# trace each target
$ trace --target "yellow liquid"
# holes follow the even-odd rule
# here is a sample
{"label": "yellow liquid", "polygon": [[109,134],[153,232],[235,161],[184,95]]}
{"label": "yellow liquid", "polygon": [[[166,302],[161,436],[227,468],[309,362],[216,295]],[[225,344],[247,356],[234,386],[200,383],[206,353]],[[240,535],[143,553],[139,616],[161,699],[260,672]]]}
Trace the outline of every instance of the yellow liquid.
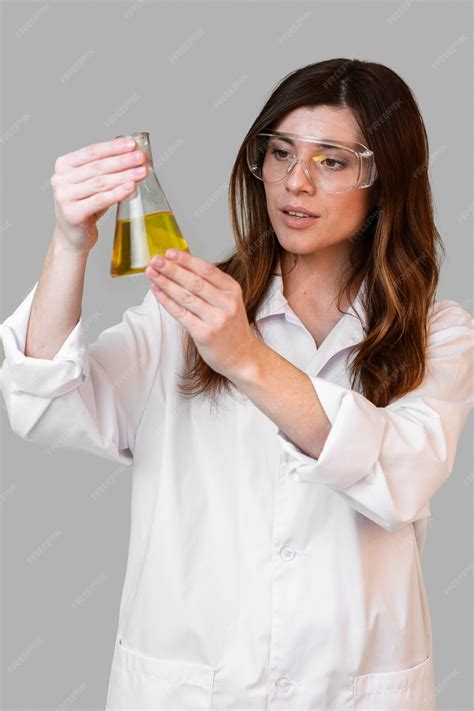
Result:
{"label": "yellow liquid", "polygon": [[153,256],[157,254],[163,255],[168,248],[175,248],[190,252],[186,241],[179,228],[172,212],[165,211],[146,215],[140,218],[126,219],[117,221],[114,239],[112,261],[110,273],[112,277],[127,275],[144,272]]}

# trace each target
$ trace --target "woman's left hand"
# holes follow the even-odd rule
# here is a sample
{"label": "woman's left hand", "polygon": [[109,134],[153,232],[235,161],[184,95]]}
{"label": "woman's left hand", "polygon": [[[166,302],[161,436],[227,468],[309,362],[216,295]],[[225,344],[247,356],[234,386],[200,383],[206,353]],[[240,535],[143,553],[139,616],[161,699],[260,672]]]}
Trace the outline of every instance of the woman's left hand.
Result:
{"label": "woman's left hand", "polygon": [[[252,364],[259,342],[249,324],[242,296],[242,289],[237,281],[217,267],[204,259],[191,255],[183,250],[173,249],[167,251],[164,257],[154,256],[145,272],[152,282],[151,288],[160,304],[188,330],[201,356],[212,369],[230,379]],[[160,257],[163,263],[159,266]],[[174,253],[176,258],[172,259]]]}

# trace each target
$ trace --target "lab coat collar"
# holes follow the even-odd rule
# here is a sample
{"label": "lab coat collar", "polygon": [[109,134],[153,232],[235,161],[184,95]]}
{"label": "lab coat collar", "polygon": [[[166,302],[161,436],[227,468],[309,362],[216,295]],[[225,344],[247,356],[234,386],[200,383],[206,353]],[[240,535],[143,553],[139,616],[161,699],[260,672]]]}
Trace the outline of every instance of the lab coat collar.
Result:
{"label": "lab coat collar", "polygon": [[[367,284],[367,278],[365,277],[353,302],[346,312],[336,324],[315,353],[314,357],[308,365],[317,374],[333,355],[360,342],[365,338],[366,315],[363,307],[362,300]],[[275,273],[270,279],[265,296],[257,312],[255,321],[260,322],[271,316],[284,316],[286,320],[304,326],[292,309],[283,293],[283,282],[279,259]]]}

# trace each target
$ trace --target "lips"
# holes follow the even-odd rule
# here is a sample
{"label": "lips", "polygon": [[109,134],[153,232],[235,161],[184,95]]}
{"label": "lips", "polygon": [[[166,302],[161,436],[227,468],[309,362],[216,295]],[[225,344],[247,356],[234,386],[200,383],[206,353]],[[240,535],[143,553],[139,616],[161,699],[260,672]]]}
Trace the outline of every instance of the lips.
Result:
{"label": "lips", "polygon": [[319,217],[315,215],[316,216],[307,215],[304,217],[300,217],[290,214],[283,210],[281,210],[282,216],[282,220],[284,224],[291,228],[296,229],[303,229],[310,226],[316,224]]}
{"label": "lips", "polygon": [[279,209],[283,212],[287,213],[289,212],[293,212],[302,213],[309,216],[310,217],[318,217],[320,216],[314,213],[313,213],[307,209],[302,206],[297,206],[289,204],[288,204]]}

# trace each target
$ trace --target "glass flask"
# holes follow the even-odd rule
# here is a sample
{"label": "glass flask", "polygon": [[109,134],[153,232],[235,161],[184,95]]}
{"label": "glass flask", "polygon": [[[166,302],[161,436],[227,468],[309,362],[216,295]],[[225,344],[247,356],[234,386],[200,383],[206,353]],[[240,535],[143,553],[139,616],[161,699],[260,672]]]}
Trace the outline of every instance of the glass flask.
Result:
{"label": "glass flask", "polygon": [[[117,208],[113,249],[110,273],[112,278],[144,272],[149,265],[151,258],[157,254],[163,255],[168,248],[177,248],[189,253],[188,245],[182,234],[155,172],[148,132],[141,131],[129,134],[136,142],[135,150],[140,150],[145,153],[148,172],[144,178],[137,180],[135,190],[117,204]],[[125,137],[121,135],[115,138]]]}

